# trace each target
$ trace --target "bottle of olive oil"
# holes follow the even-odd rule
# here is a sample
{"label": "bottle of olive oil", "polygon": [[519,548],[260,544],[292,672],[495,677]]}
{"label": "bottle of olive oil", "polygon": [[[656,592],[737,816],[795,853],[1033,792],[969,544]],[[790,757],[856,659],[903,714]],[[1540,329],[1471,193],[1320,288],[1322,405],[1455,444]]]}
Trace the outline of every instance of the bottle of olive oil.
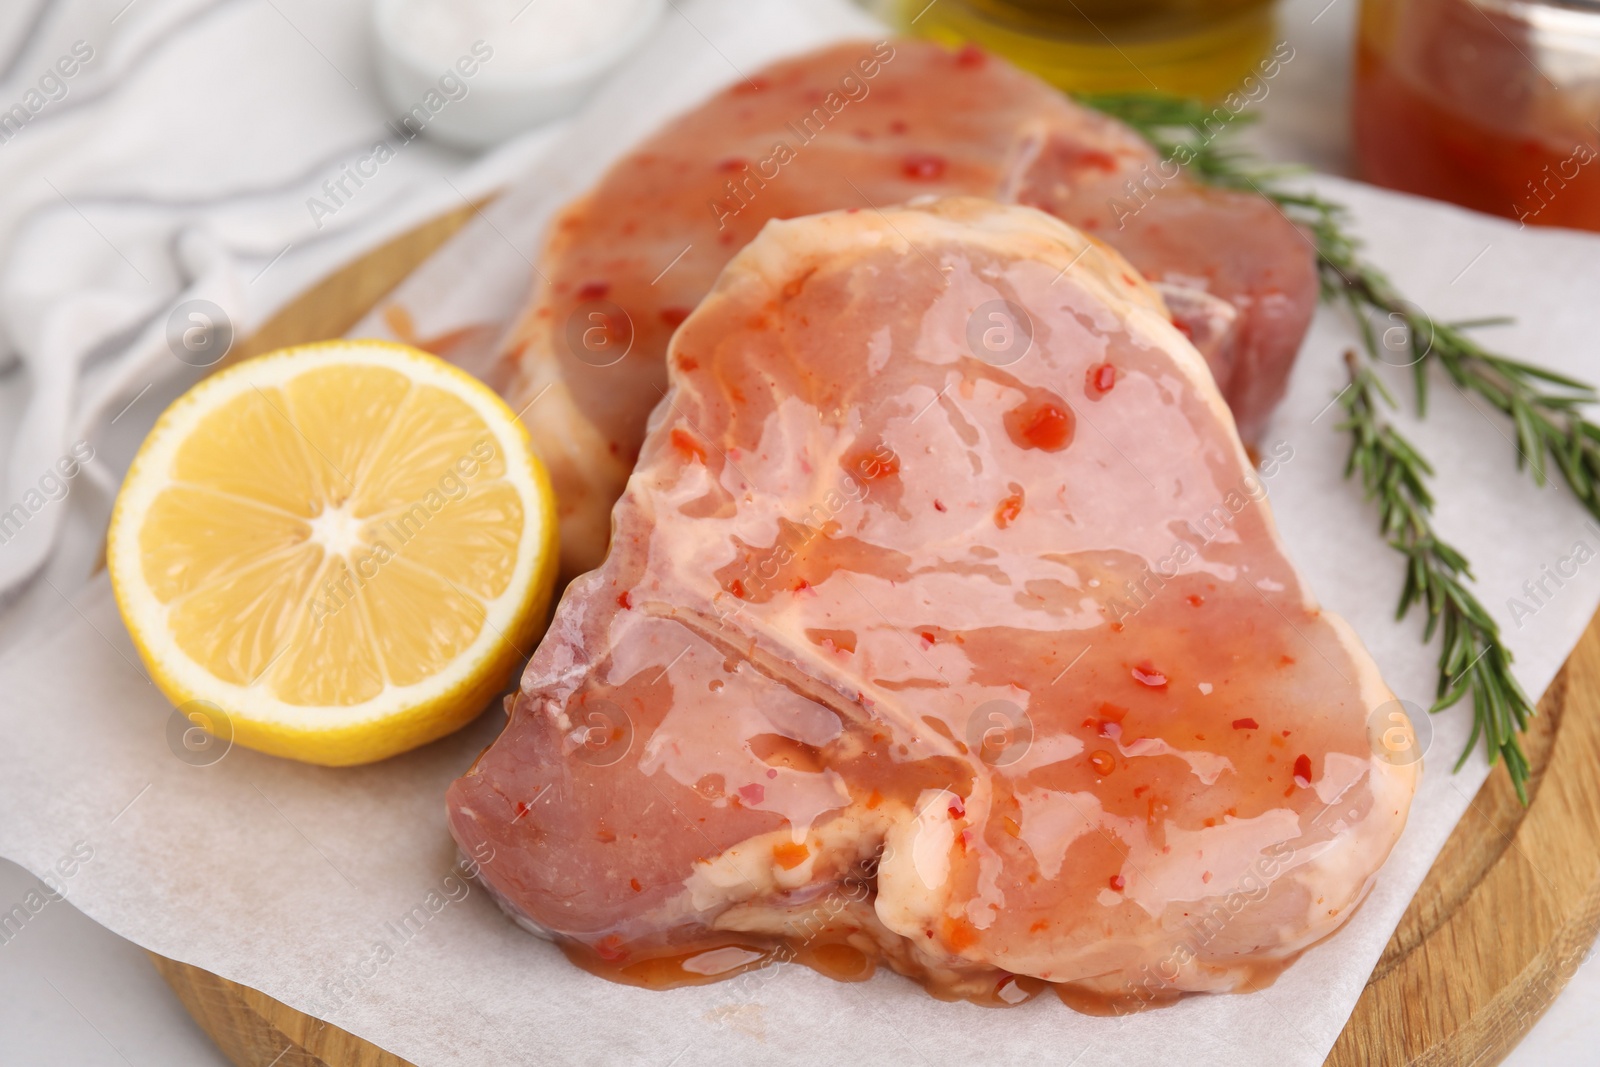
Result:
{"label": "bottle of olive oil", "polygon": [[869,0],[868,5],[900,30],[953,44],[974,42],[1070,92],[1159,92],[1211,99],[1220,97],[1235,87],[1273,46],[1273,0],[931,0]]}

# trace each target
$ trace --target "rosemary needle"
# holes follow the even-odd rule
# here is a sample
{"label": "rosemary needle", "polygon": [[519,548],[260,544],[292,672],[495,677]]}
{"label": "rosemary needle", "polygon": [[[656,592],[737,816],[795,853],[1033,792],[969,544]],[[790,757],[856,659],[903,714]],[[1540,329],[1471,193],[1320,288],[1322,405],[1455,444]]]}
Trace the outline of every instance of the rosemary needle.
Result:
{"label": "rosemary needle", "polygon": [[1282,179],[1300,168],[1273,167],[1225,143],[1233,128],[1254,120],[1254,115],[1162,94],[1126,93],[1079,97],[1084,104],[1116,117],[1140,132],[1167,159],[1174,160],[1206,184],[1255,192],[1272,201],[1314,240],[1324,300],[1348,309],[1358,327],[1367,360],[1347,353],[1351,383],[1340,396],[1352,448],[1345,477],[1359,476],[1368,497],[1377,504],[1382,530],[1408,564],[1397,615],[1420,603],[1427,612],[1424,640],[1443,634],[1435,713],[1472,695],[1474,728],[1457,769],[1482,737],[1490,762],[1503,760],[1516,791],[1525,804],[1529,767],[1519,739],[1535,709],[1510,672],[1511,655],[1502,644],[1497,624],[1471,592],[1472,574],[1467,560],[1432,529],[1431,466],[1383,417],[1382,406],[1395,404],[1372,368],[1386,349],[1375,323],[1398,326],[1412,371],[1418,415],[1426,415],[1430,366],[1437,366],[1462,393],[1476,395],[1510,418],[1515,428],[1519,468],[1528,469],[1537,485],[1545,485],[1551,465],[1589,513],[1600,519],[1600,426],[1587,418],[1583,407],[1600,399],[1591,385],[1493,352],[1468,335],[1471,330],[1508,321],[1502,318],[1440,324],[1404,298],[1384,273],[1361,258],[1361,242],[1349,232],[1346,207],[1318,195],[1284,187]]}
{"label": "rosemary needle", "polygon": [[1351,434],[1345,477],[1358,476],[1368,499],[1376,503],[1382,533],[1408,564],[1396,615],[1403,618],[1413,605],[1422,605],[1427,616],[1423,641],[1443,633],[1434,713],[1454,705],[1472,692],[1474,715],[1473,731],[1456,766],[1457,771],[1482,736],[1490,763],[1503,759],[1518,796],[1525,803],[1529,767],[1519,736],[1536,710],[1510,671],[1511,655],[1502,643],[1498,626],[1467,586],[1472,580],[1470,566],[1460,552],[1439,537],[1432,526],[1433,499],[1427,485],[1433,468],[1384,417],[1382,405],[1393,408],[1396,402],[1369,365],[1350,351],[1345,356],[1351,380],[1339,399],[1346,416],[1339,428]]}

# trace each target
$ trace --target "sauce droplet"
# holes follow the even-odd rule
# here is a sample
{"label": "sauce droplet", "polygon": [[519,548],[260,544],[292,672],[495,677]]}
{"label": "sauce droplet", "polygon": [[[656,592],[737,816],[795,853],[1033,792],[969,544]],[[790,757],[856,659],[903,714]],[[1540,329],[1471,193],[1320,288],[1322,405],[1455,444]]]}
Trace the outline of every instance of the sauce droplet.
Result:
{"label": "sauce droplet", "polygon": [[902,158],[901,172],[908,178],[923,181],[936,181],[944,175],[947,165],[944,157],[923,153],[911,153]]}
{"label": "sauce droplet", "polygon": [[1067,447],[1074,438],[1075,421],[1069,411],[1054,403],[1029,401],[1007,412],[1004,417],[1009,436],[1020,448],[1030,448],[1048,452],[1057,452]]}
{"label": "sauce droplet", "polygon": [[996,509],[994,519],[996,526],[1001,529],[1006,529],[1019,517],[1022,510],[1024,500],[1021,492],[1015,492],[1002,500]]}
{"label": "sauce droplet", "polygon": [[804,862],[810,855],[808,847],[804,844],[795,844],[788,842],[777,844],[773,849],[773,857],[775,862],[785,870],[790,870]]}

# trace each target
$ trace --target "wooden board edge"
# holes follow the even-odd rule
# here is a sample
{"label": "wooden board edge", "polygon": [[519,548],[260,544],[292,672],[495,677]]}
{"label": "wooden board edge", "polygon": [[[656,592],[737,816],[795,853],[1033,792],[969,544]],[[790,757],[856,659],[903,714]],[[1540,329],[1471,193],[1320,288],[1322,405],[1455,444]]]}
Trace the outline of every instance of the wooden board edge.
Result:
{"label": "wooden board edge", "polygon": [[297,1011],[252,988],[227,980],[200,968],[176,962],[153,953],[148,953],[155,967],[196,1022],[236,1067],[401,1067],[415,1065],[332,1024]]}
{"label": "wooden board edge", "polygon": [[[1534,1025],[1573,975],[1600,931],[1600,773],[1600,616],[1596,614],[1539,704],[1540,714],[1527,742],[1536,775],[1527,808],[1522,807],[1502,769],[1497,768],[1476,794],[1401,921],[1326,1063],[1330,1067],[1392,1062],[1428,1066],[1461,1063],[1485,1067],[1501,1062]],[[1429,773],[1447,773],[1453,753],[1431,754],[1443,766]],[[1469,714],[1463,706],[1443,714]]]}

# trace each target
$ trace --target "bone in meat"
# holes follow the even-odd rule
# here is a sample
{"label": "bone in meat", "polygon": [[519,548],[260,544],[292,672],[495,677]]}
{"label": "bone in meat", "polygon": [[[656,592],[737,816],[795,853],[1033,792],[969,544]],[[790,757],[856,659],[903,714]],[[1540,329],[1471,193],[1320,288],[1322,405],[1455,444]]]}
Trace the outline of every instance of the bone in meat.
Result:
{"label": "bone in meat", "polygon": [[1015,1000],[1024,981],[1137,1006],[1187,991],[1233,991],[1266,978],[1351,915],[1403,827],[1418,767],[1373,746],[1367,721],[1393,698],[1351,630],[1319,607],[1289,561],[1218,388],[1151,288],[1117,255],[1040,211],[961,197],[909,207],[773,221],[737,257],[671,341],[669,387],[615,513],[615,542],[602,567],[573,582],[527,671],[505,732],[448,794],[450,826],[470,855],[494,854],[481,876],[508,910],[592,966],[633,981],[700,980],[781,954],[882,961],[944,996]]}

